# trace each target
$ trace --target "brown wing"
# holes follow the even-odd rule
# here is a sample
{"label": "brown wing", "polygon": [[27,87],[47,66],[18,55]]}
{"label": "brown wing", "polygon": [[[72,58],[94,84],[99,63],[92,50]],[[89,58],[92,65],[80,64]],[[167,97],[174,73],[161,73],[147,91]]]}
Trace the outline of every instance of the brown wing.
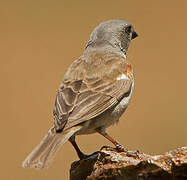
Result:
{"label": "brown wing", "polygon": [[106,55],[100,54],[100,56],[91,54],[87,57],[82,57],[82,59],[75,62],[70,68],[65,76],[64,82],[59,89],[57,95],[54,111],[55,122],[55,126],[57,130],[63,129],[65,126],[65,129],[81,123],[85,121],[93,118],[97,116],[106,110],[118,103],[123,96],[130,91],[132,83],[133,77],[131,66],[125,62],[124,58],[112,54],[110,55]]}

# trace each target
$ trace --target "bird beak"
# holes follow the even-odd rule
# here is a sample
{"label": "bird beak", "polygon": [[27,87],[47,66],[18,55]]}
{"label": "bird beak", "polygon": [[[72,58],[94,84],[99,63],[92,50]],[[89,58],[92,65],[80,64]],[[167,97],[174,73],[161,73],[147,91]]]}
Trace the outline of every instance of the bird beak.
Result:
{"label": "bird beak", "polygon": [[138,34],[134,31],[133,31],[131,40],[132,39],[136,39],[134,38],[138,37]]}

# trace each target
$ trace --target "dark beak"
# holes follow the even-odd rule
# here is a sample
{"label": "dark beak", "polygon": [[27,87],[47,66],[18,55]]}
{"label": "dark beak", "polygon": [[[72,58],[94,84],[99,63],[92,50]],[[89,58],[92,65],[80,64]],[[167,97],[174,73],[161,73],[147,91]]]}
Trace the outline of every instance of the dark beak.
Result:
{"label": "dark beak", "polygon": [[136,39],[134,38],[138,37],[138,35],[134,30],[132,34],[132,39]]}

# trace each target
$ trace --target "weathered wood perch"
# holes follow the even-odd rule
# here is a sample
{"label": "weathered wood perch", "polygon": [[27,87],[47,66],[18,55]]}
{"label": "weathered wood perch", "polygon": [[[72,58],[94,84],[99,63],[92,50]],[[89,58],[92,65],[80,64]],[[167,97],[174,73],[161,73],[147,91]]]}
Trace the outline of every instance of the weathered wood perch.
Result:
{"label": "weathered wood perch", "polygon": [[151,156],[143,153],[137,152],[137,157],[131,156],[124,152],[116,152],[116,150],[112,148],[104,148],[100,151],[93,154],[88,158],[83,160],[77,161],[72,163],[70,171],[70,180],[130,180],[187,180],[187,147],[183,147],[175,150],[170,151],[162,155]]}

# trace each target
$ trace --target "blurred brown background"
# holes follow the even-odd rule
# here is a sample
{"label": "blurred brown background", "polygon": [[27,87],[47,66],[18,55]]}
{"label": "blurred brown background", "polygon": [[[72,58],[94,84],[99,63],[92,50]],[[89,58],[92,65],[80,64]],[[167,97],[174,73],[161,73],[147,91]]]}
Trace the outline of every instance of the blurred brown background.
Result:
{"label": "blurred brown background", "polygon": [[[95,26],[104,20],[113,19],[123,19],[132,23],[140,37],[132,42],[128,54],[128,59],[132,62],[135,73],[135,88],[130,106],[122,118],[118,126],[109,128],[109,133],[125,146],[131,149],[136,149],[152,154],[158,154],[179,147],[187,145],[187,80],[187,66],[187,0],[174,1],[170,0],[150,1],[146,0],[136,1],[127,1],[123,0],[113,1],[104,0],[86,1],[42,0],[32,1],[10,0],[0,1],[0,68],[1,90],[0,104],[1,120],[1,136],[0,179],[13,180],[49,180],[53,179],[57,180],[68,179],[70,163],[78,158],[70,143],[66,143],[58,154],[52,166],[46,170],[22,169],[21,164],[24,159],[38,143],[53,123],[52,111],[57,89],[66,70],[73,60],[79,57],[83,51],[90,34]],[[82,150],[88,154],[98,150],[103,145],[112,145],[98,134],[86,136],[77,137]]]}

